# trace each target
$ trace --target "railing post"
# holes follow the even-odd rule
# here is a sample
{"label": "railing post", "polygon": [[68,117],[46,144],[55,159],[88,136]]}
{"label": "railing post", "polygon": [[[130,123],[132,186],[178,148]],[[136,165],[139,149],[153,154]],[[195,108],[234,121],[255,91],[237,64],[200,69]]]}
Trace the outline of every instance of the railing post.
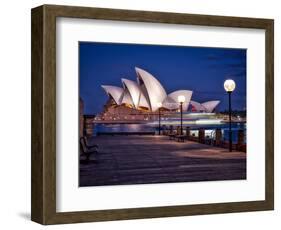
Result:
{"label": "railing post", "polygon": [[181,134],[181,127],[179,126],[177,126],[177,129],[176,134],[179,135]]}
{"label": "railing post", "polygon": [[216,130],[216,134],[215,137],[216,135],[215,142],[215,146],[220,146],[221,145],[222,133],[221,129],[217,128]]}
{"label": "railing post", "polygon": [[173,125],[170,125],[170,134],[173,134]]}
{"label": "railing post", "polygon": [[199,131],[199,143],[205,143],[205,130],[202,128],[200,128]]}
{"label": "railing post", "polygon": [[188,141],[190,138],[190,127],[186,127],[186,135]]}
{"label": "railing post", "polygon": [[167,129],[166,125],[162,125],[162,133],[163,135],[167,135]]}
{"label": "railing post", "polygon": [[244,130],[240,129],[239,131],[238,129],[238,137],[237,146],[237,150],[240,150],[242,145],[244,144],[244,140],[245,136]]}

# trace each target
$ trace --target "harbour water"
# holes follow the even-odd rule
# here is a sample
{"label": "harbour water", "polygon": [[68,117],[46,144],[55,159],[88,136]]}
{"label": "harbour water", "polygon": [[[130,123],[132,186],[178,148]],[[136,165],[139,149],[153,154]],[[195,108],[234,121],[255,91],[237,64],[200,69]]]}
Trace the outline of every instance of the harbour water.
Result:
{"label": "harbour water", "polygon": [[[153,122],[141,123],[102,123],[94,124],[93,131],[94,137],[98,133],[107,133],[138,132],[153,132],[157,133],[159,128],[157,120]],[[190,126],[191,135],[198,136],[198,130],[201,128],[205,129],[205,136],[208,136],[210,138],[214,138],[215,132],[218,128],[222,130],[222,139],[226,141],[229,139],[229,125],[227,122],[217,121],[212,122],[205,122],[195,123],[183,122],[183,129]],[[233,143],[237,143],[238,130],[244,130],[246,134],[246,122],[233,122],[232,125],[232,137]],[[175,128],[180,125],[179,121],[168,122],[163,121],[161,124],[161,129],[162,131],[165,125],[167,130],[171,124]],[[245,134],[245,138],[244,142],[246,143],[246,136]]]}

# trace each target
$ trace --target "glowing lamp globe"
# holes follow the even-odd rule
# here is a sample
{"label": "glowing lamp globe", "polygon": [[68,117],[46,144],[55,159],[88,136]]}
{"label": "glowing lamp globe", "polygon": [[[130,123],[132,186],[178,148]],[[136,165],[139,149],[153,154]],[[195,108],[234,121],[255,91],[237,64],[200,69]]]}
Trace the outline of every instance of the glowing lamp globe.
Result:
{"label": "glowing lamp globe", "polygon": [[185,96],[181,95],[179,96],[178,97],[178,102],[180,103],[184,103],[185,101]]}
{"label": "glowing lamp globe", "polygon": [[235,82],[231,79],[229,79],[225,81],[224,84],[224,89],[227,91],[225,92],[230,92],[234,91],[234,90],[236,86]]}

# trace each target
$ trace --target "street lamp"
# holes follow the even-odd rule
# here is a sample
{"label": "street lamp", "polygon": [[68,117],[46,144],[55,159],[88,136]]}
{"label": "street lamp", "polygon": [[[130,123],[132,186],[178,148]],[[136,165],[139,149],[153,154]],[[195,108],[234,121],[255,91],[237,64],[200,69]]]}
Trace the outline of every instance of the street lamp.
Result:
{"label": "street lamp", "polygon": [[181,119],[181,130],[180,128],[181,132],[181,135],[183,135],[182,119],[183,114],[182,109],[183,104],[185,101],[185,96],[181,95],[178,96],[178,101],[180,104]]}
{"label": "street lamp", "polygon": [[224,88],[228,94],[229,102],[229,152],[232,152],[232,134],[231,113],[232,113],[231,106],[231,94],[234,90],[236,86],[235,82],[233,80],[229,79],[224,82]]}
{"label": "street lamp", "polygon": [[158,129],[158,133],[160,136],[161,124],[161,110],[162,104],[160,101],[158,104],[157,102],[158,112],[158,116],[159,114],[158,118],[159,124]]}

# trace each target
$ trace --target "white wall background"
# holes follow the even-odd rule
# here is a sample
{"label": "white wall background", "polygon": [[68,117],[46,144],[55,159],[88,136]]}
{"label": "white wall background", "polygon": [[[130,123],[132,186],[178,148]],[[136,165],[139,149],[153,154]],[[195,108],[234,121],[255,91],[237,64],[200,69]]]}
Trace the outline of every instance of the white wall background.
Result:
{"label": "white wall background", "polygon": [[30,1],[10,0],[1,2],[0,11],[0,26],[1,30],[0,39],[0,100],[1,104],[0,123],[0,184],[0,229],[43,229],[44,227],[30,221],[30,110],[30,17],[30,9],[41,4],[58,4],[131,9],[205,14],[271,18],[275,18],[275,118],[275,167],[275,211],[227,214],[186,217],[122,221],[51,226],[47,228],[52,229],[93,229],[143,229],[150,228],[173,229],[179,228],[200,229],[225,229],[229,230],[236,229],[277,229],[281,222],[281,204],[280,193],[281,189],[280,176],[281,172],[280,141],[280,132],[281,126],[279,117],[281,110],[280,105],[281,91],[276,87],[280,85],[280,59],[281,49],[279,41],[281,40],[281,18],[279,1],[269,0],[257,1],[233,0],[229,1],[219,0],[207,0],[203,1],[197,0],[144,0],[140,1],[116,0],[99,1],[95,0],[81,0],[77,1],[63,0],[36,0]]}

